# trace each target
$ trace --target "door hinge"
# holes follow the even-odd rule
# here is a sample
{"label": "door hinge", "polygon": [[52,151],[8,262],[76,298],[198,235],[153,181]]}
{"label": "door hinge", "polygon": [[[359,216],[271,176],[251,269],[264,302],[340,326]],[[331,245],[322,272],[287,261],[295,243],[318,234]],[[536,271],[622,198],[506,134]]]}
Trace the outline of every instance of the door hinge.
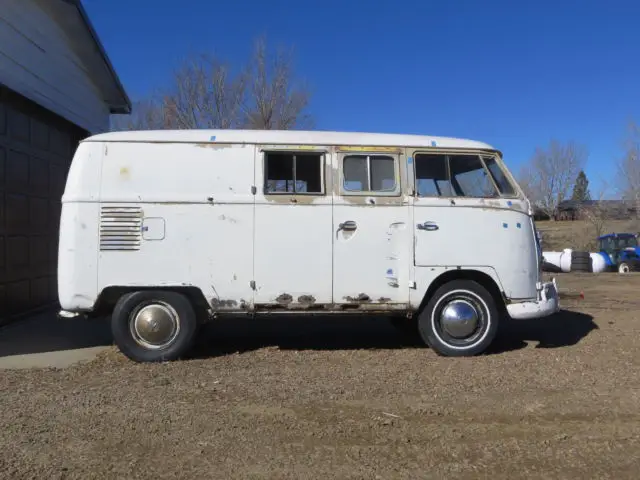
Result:
{"label": "door hinge", "polygon": [[256,195],[257,191],[257,187],[254,185],[252,185],[251,188],[251,193],[254,195]]}
{"label": "door hinge", "polygon": [[416,282],[414,281],[410,281],[409,284],[409,288],[414,289],[417,287]]}
{"label": "door hinge", "polygon": [[253,280],[249,282],[250,286],[251,289],[254,290],[256,289],[256,284],[254,280]]}

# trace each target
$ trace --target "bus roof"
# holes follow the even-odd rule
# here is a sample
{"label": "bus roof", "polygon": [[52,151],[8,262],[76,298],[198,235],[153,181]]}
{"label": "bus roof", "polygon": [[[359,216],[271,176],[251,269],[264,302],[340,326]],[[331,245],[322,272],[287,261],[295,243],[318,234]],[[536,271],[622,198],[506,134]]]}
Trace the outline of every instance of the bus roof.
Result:
{"label": "bus roof", "polygon": [[495,150],[492,146],[482,142],[458,138],[405,134],[317,131],[281,130],[219,130],[194,129],[190,130],[147,130],[110,132],[91,136],[83,141],[118,142],[188,143],[256,144],[267,145],[292,145],[345,146],[396,146],[453,148],[470,149]]}

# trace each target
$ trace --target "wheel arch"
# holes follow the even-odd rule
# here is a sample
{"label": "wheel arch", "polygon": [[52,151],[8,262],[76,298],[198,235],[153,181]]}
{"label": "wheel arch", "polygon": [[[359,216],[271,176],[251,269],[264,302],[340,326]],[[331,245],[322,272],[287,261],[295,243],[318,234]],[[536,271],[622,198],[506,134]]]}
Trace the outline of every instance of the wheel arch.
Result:
{"label": "wheel arch", "polygon": [[173,285],[151,286],[142,285],[130,286],[132,285],[124,286],[113,285],[104,288],[100,293],[96,302],[93,314],[102,315],[110,314],[118,301],[123,295],[139,291],[169,291],[183,294],[188,298],[198,313],[201,314],[209,309],[209,305],[201,289],[192,285]]}
{"label": "wheel arch", "polygon": [[426,306],[429,301],[440,287],[445,284],[455,280],[471,280],[476,282],[488,290],[493,299],[500,314],[502,315],[507,313],[506,305],[508,300],[495,279],[490,275],[479,270],[471,269],[456,269],[444,272],[435,278],[430,284],[419,306],[417,314],[420,314]]}

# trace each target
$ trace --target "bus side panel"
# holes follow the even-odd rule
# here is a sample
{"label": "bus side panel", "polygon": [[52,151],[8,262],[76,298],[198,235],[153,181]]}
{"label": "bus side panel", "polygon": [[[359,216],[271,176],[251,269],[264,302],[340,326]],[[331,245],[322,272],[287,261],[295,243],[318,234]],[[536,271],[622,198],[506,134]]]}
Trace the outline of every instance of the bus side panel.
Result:
{"label": "bus side panel", "polygon": [[97,285],[97,253],[98,207],[97,203],[73,202],[63,204],[60,223],[60,231],[58,253],[58,299],[63,310],[75,312],[91,311],[98,296]]}
{"label": "bus side panel", "polygon": [[[114,143],[109,145],[103,162],[101,202],[100,206],[102,235],[99,257],[99,290],[111,287],[198,287],[213,310],[240,311],[251,308],[253,304],[253,229],[254,199],[251,188],[254,180],[254,147],[246,145],[202,145],[182,143]],[[112,236],[106,235],[108,229],[115,232]]]}
{"label": "bus side panel", "polygon": [[99,215],[97,202],[100,190],[100,176],[103,144],[96,142],[82,142],[76,150],[68,175],[62,201],[59,235],[57,280],[59,301],[63,310],[81,312],[91,310],[98,296],[97,278],[98,220]]}

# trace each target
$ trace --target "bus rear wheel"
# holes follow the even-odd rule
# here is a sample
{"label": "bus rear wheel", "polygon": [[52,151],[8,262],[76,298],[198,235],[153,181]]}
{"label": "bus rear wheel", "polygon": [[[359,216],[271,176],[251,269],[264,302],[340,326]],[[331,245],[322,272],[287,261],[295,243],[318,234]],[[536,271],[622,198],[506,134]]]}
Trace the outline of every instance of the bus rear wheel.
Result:
{"label": "bus rear wheel", "polygon": [[198,319],[193,306],[187,297],[177,292],[157,290],[148,290],[127,293],[119,299],[113,311],[111,325],[114,341],[122,353],[130,359],[137,362],[155,362],[170,361],[178,359],[188,352],[193,345],[198,327]]}
{"label": "bus rear wheel", "polygon": [[418,321],[419,332],[424,342],[438,354],[442,356],[473,356],[482,353],[490,346],[497,334],[499,321],[499,313],[494,299],[487,289],[477,282],[470,280],[453,280],[439,287],[420,314]]}

